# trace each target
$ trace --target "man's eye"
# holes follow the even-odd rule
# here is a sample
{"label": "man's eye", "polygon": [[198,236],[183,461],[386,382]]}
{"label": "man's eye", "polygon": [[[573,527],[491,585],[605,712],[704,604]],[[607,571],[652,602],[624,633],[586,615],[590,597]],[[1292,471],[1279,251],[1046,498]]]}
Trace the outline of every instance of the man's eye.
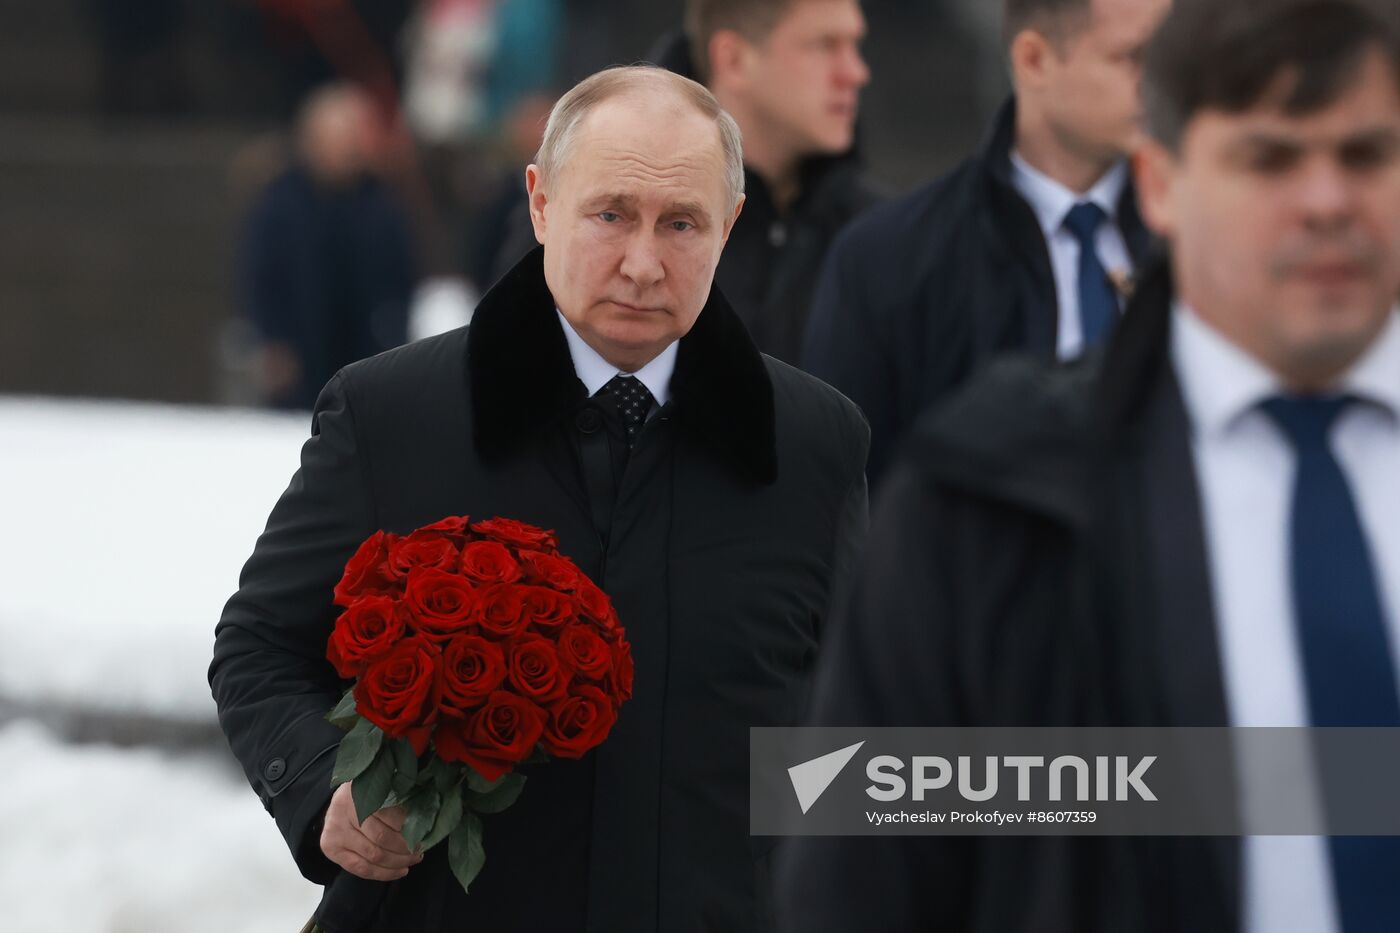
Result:
{"label": "man's eye", "polygon": [[679,232],[684,232],[694,228],[694,225],[687,221],[674,221],[670,223],[671,228]]}
{"label": "man's eye", "polygon": [[599,219],[606,223],[614,223],[621,220],[621,216],[615,212],[607,211],[603,211],[597,215]]}
{"label": "man's eye", "polygon": [[1251,156],[1249,161],[1252,169],[1263,174],[1279,174],[1289,170],[1297,164],[1299,156],[1298,151],[1284,147],[1270,147],[1255,151]]}

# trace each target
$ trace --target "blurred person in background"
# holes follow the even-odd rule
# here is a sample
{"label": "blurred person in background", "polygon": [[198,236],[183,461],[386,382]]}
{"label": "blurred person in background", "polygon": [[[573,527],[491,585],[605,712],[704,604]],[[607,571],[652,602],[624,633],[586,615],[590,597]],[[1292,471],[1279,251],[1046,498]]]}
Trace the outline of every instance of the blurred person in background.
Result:
{"label": "blurred person in background", "polygon": [[408,312],[415,284],[414,248],[406,215],[391,189],[374,175],[374,111],[368,95],[350,84],[332,84],[315,91],[305,103],[297,128],[298,156],[292,165],[271,183],[254,204],[246,227],[241,264],[243,300],[259,341],[257,375],[264,399],[274,407],[310,410],[323,385],[344,365],[406,342]]}
{"label": "blurred person in background", "polygon": [[852,218],[879,199],[864,178],[855,140],[860,92],[871,77],[860,49],[867,29],[859,0],[686,0],[684,34],[661,47],[657,63],[705,84],[740,126],[744,140],[747,201],[720,264],[716,280],[739,313],[762,351],[793,365],[797,365],[818,272],[833,238]]}
{"label": "blurred person in background", "polygon": [[[1062,368],[1027,359],[1004,362],[918,425],[876,511],[864,568],[844,615],[838,613],[819,665],[813,722],[830,726],[1400,728],[1395,647],[1400,643],[1400,261],[1400,23],[1392,0],[1178,0],[1147,52],[1144,91],[1150,137],[1136,163],[1144,216],[1169,245],[1170,261],[1150,262],[1124,321],[1102,355]],[[1180,931],[1375,933],[1400,929],[1400,836],[1219,835],[1174,837],[799,838],[782,899],[791,933],[964,930],[986,933],[1176,933]],[[1290,771],[1240,755],[1233,802],[1245,813]],[[1345,780],[1320,758],[1321,806],[1332,817]]]}
{"label": "blurred person in background", "polygon": [[1105,338],[1120,313],[1133,268],[1150,247],[1150,236],[1140,220],[1126,157],[1141,126],[1138,84],[1143,50],[1171,0],[1005,0],[1005,30],[1014,94],[999,114],[983,148],[950,174],[861,218],[834,244],[821,278],[801,360],[804,368],[841,390],[861,407],[872,425],[870,480],[876,485],[901,438],[920,413],[1002,351],[1022,350],[1068,359]]}

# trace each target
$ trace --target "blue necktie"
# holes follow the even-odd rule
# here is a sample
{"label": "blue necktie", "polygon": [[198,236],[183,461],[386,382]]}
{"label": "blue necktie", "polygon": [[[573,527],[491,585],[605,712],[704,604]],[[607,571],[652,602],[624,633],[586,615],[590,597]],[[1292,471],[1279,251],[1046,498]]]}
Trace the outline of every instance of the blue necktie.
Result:
{"label": "blue necktie", "polygon": [[1080,247],[1078,274],[1079,309],[1084,346],[1088,348],[1104,340],[1111,330],[1119,314],[1118,298],[1108,275],[1099,258],[1097,246],[1097,230],[1108,217],[1100,207],[1089,201],[1075,206],[1066,217],[1064,225],[1076,238]]}
{"label": "blue necktie", "polygon": [[[1268,399],[1262,406],[1288,437],[1298,455],[1290,525],[1290,561],[1296,629],[1304,665],[1311,722],[1316,726],[1400,727],[1400,703],[1386,623],[1371,554],[1347,479],[1328,442],[1329,429],[1352,398],[1293,397]],[[1400,837],[1333,837],[1329,841],[1333,876],[1344,933],[1400,930]],[[1325,793],[1328,781],[1325,761],[1321,768]]]}

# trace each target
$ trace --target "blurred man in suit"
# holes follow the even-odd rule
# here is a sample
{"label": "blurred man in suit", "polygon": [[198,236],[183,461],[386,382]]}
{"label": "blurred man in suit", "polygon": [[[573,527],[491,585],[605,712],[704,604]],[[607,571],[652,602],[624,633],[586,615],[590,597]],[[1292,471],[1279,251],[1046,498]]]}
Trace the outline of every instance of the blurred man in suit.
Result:
{"label": "blurred man in suit", "polygon": [[[920,424],[878,507],[864,573],[821,663],[814,720],[822,724],[981,726],[1400,726],[1395,657],[1400,638],[1400,295],[1400,30],[1394,6],[1368,0],[1178,0],[1147,54],[1145,93],[1150,136],[1136,173],[1147,219],[1170,245],[1170,261],[1150,270],[1103,357],[1053,371],[1026,361],[1007,362]],[[791,931],[1277,931],[1356,933],[1400,929],[1400,839],[1380,837],[1046,838],[944,838],[800,839],[784,901]]]}
{"label": "blurred man in suit", "polygon": [[871,481],[877,483],[901,438],[923,410],[958,386],[998,353],[1021,349],[1066,359],[1104,338],[1116,321],[1132,269],[1150,245],[1138,212],[1125,157],[1140,129],[1140,106],[1137,88],[1143,49],[1170,0],[1005,0],[1005,33],[1015,97],[1003,107],[983,148],[953,172],[904,198],[880,206],[859,219],[833,245],[824,268],[805,342],[803,367],[841,390],[864,410],[872,426]]}

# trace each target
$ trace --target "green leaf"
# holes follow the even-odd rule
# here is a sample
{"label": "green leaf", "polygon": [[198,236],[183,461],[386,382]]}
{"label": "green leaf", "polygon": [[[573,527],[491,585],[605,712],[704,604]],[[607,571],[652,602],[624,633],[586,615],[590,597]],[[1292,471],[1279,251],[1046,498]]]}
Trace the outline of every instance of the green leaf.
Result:
{"label": "green leaf", "polygon": [[352,799],[354,803],[358,820],[362,823],[382,807],[390,792],[393,775],[393,756],[385,749],[381,748],[371,765],[352,781]]}
{"label": "green leaf", "polygon": [[434,756],[426,771],[439,793],[445,794],[460,782],[461,774],[457,768]]}
{"label": "green leaf", "polygon": [[473,769],[467,769],[467,785],[470,790],[478,794],[488,794],[492,792],[503,783],[509,774],[503,776],[494,781],[489,781]]}
{"label": "green leaf", "polygon": [[334,709],[325,717],[329,722],[347,729],[351,728],[360,719],[356,709],[356,702],[352,688],[348,689]]}
{"label": "green leaf", "polygon": [[332,776],[332,787],[355,779],[373,763],[381,747],[384,736],[382,731],[367,720],[361,719],[347,734],[340,744]]}
{"label": "green leaf", "polygon": [[537,745],[534,749],[531,754],[523,763],[529,765],[543,764],[548,763],[550,759],[542,745]]}
{"label": "green leaf", "polygon": [[522,791],[526,781],[526,776],[515,773],[510,773],[502,777],[491,791],[484,793],[472,792],[469,799],[470,808],[478,813],[489,814],[500,813],[515,803]]}
{"label": "green leaf", "polygon": [[401,831],[410,849],[417,849],[422,841],[433,830],[442,802],[441,795],[432,787],[426,787],[411,796],[406,802],[408,814]]}
{"label": "green leaf", "polygon": [[407,797],[412,791],[418,778],[418,760],[409,741],[399,738],[388,743],[393,760],[395,772],[392,786],[398,796]]}
{"label": "green leaf", "polygon": [[467,811],[460,823],[449,835],[449,864],[454,875],[464,890],[469,893],[469,887],[479,873],[485,862],[485,854],[482,841],[482,825],[478,816]]}
{"label": "green leaf", "polygon": [[460,790],[455,789],[444,798],[431,832],[422,842],[422,850],[426,851],[448,837],[457,827],[460,823],[464,812],[462,794]]}

